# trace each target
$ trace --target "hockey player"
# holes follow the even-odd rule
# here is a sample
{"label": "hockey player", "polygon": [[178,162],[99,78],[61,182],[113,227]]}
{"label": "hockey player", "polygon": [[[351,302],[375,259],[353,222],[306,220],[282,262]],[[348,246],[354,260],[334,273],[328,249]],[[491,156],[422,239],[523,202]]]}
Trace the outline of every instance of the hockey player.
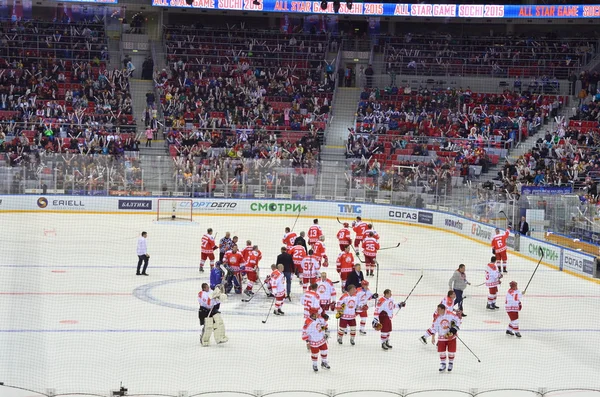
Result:
{"label": "hockey player", "polygon": [[[438,340],[437,345],[441,363],[439,370],[441,372],[447,369],[449,372],[453,370],[453,363],[456,351],[456,335],[459,329],[461,322],[459,316],[455,313],[446,309],[444,305],[440,304],[437,309],[437,313],[438,315],[432,327],[433,333],[438,335]],[[446,366],[446,360],[448,357],[448,366]]]}
{"label": "hockey player", "polygon": [[288,250],[292,247],[294,246],[296,237],[297,237],[297,233],[291,232],[289,227],[286,227],[284,236],[282,240],[283,244],[285,245]]}
{"label": "hockey player", "polygon": [[496,228],[495,231],[496,234],[493,237],[491,242],[492,246],[492,250],[497,259],[498,263],[497,264],[499,271],[504,271],[502,272],[507,273],[507,240],[509,236],[511,229],[510,225],[504,233],[500,233],[500,229]]}
{"label": "hockey player", "polygon": [[353,270],[354,263],[354,259],[353,255],[350,251],[350,246],[346,246],[344,252],[340,253],[336,261],[336,269],[340,277],[341,281],[341,287],[343,292],[345,290],[345,286],[346,280],[348,276]]}
{"label": "hockey player", "polygon": [[356,312],[360,319],[360,326],[359,331],[360,335],[366,335],[366,331],[365,327],[366,325],[368,314],[368,300],[377,298],[369,289],[369,283],[367,280],[363,280],[360,287],[358,288],[356,293],[357,303],[357,307]]}
{"label": "hockey player", "polygon": [[315,244],[323,234],[322,228],[321,227],[318,223],[318,219],[314,219],[313,221],[313,225],[308,229],[308,237],[309,239],[308,244],[311,246]]}
{"label": "hockey player", "polygon": [[303,289],[305,293],[310,285],[316,282],[318,275],[320,271],[320,263],[318,259],[314,254],[312,249],[311,249],[308,256],[306,256],[301,260],[300,265]]}
{"label": "hockey player", "polygon": [[363,239],[362,245],[363,253],[365,257],[365,261],[367,276],[374,276],[374,270],[376,266],[376,258],[377,252],[380,248],[379,244],[375,238],[373,232],[369,232],[366,238]]}
{"label": "hockey player", "polygon": [[344,224],[343,222],[343,228],[339,230],[337,234],[337,238],[339,243],[340,251],[344,252],[346,247],[351,245],[352,244],[352,240],[349,228],[349,223],[345,222]]}
{"label": "hockey player", "polygon": [[304,247],[300,245],[295,245],[290,248],[287,251],[292,257],[293,262],[295,271],[297,276],[299,277],[299,273],[302,271],[301,262],[302,264],[302,259],[307,256],[307,253]]}
{"label": "hockey player", "polygon": [[241,252],[241,254],[245,263],[248,259],[248,257],[249,253],[253,251],[253,246],[251,240],[247,240],[246,242],[246,246]]}
{"label": "hockey player", "polygon": [[369,224],[367,225],[367,229],[365,232],[365,236],[367,236],[370,234],[368,233],[373,233],[373,238],[375,238],[375,240],[379,241],[380,237],[378,233],[373,229],[373,224]]}
{"label": "hockey player", "polygon": [[392,293],[390,289],[387,289],[383,291],[383,296],[377,300],[375,308],[374,319],[372,323],[374,329],[380,331],[380,338],[382,349],[387,350],[392,348],[389,342],[390,335],[392,331],[392,319],[396,308],[400,309],[406,306],[405,302],[401,302],[397,305],[392,298]]}
{"label": "hockey player", "polygon": [[365,236],[365,233],[368,228],[368,224],[364,222],[362,222],[362,219],[359,215],[356,219],[356,221],[352,222],[353,231],[355,232],[355,236],[354,245],[355,249],[359,248]]}
{"label": "hockey player", "polygon": [[[449,311],[453,311],[454,309],[456,295],[454,290],[449,290],[446,296],[441,300],[440,304],[444,305],[445,309]],[[433,331],[432,327],[425,332],[425,334],[419,339],[424,343],[422,344],[427,344],[427,338],[432,335],[432,344],[434,344]],[[433,314],[433,322],[435,322],[438,316],[438,312],[436,307],[436,310]]]}
{"label": "hockey player", "polygon": [[285,278],[283,274],[283,265],[279,264],[278,266],[274,264],[271,266],[272,272],[269,280],[271,285],[272,293],[275,297],[275,306],[274,315],[285,315],[281,308],[283,304],[286,293],[286,289]]}
{"label": "hockey player", "polygon": [[217,344],[228,342],[228,339],[225,334],[225,328],[219,311],[221,302],[226,300],[227,296],[222,291],[222,286],[220,285],[216,286],[212,292],[207,283],[203,283],[201,287],[202,289],[198,294],[198,301],[200,306],[199,311],[199,317],[200,323],[203,327],[201,335],[201,342],[202,346],[209,346],[211,335],[213,335]]}
{"label": "hockey player", "polygon": [[227,265],[233,274],[233,279],[232,279],[236,294],[241,294],[242,290],[241,268],[245,265],[245,263],[241,253],[238,250],[237,245],[233,245],[232,250],[225,253],[224,258],[224,264]]}
{"label": "hockey player", "polygon": [[324,267],[328,267],[328,258],[325,252],[325,244],[324,246],[325,237],[326,236],[322,235],[318,238],[320,239],[314,243],[312,249],[314,253],[314,254],[318,259],[320,264]]}
{"label": "hockey player", "polygon": [[310,317],[306,319],[303,327],[302,338],[306,343],[311,353],[312,366],[314,371],[318,373],[318,355],[321,354],[321,368],[330,369],[328,362],[328,350],[326,334],[327,328],[328,330],[327,324],[324,319],[317,317],[319,316],[317,308],[311,308]]}
{"label": "hockey player", "polygon": [[214,236],[212,236],[213,228],[207,229],[207,233],[202,236],[201,241],[201,259],[199,267],[199,272],[204,272],[204,265],[206,260],[210,260],[210,265],[211,271],[214,267],[215,258],[214,254],[214,250],[218,248],[215,244]]}
{"label": "hockey player", "polygon": [[244,293],[249,296],[254,294],[252,290],[254,283],[258,281],[259,269],[259,263],[262,258],[262,254],[259,250],[257,245],[254,245],[251,251],[247,254],[247,258],[245,262],[244,270],[247,276],[247,285]]}
{"label": "hockey player", "polygon": [[[310,317],[310,310],[314,308],[318,308],[318,313],[320,316],[323,312],[320,305],[320,297],[317,292],[318,286],[316,283],[311,283],[308,287],[302,298],[302,303],[304,307],[304,318],[306,319]],[[326,319],[329,317],[325,314]]]}
{"label": "hockey player", "polygon": [[336,317],[339,321],[338,335],[337,340],[339,344],[343,344],[344,330],[348,327],[350,327],[350,341],[351,345],[355,345],[356,327],[356,310],[357,306],[356,289],[355,285],[349,285],[346,292],[341,296],[336,305]]}
{"label": "hockey player", "polygon": [[519,330],[519,313],[522,308],[522,294],[520,290],[518,290],[517,282],[511,281],[509,284],[510,288],[507,293],[505,303],[505,308],[510,320],[506,333],[507,335],[516,336],[519,338],[521,337]]}
{"label": "hockey player", "polygon": [[492,255],[490,262],[485,268],[486,278],[486,285],[489,289],[488,296],[488,300],[486,308],[490,310],[499,309],[499,308],[496,304],[497,295],[498,291],[498,287],[501,283],[501,279],[503,276],[499,268],[496,264],[496,257]]}
{"label": "hockey player", "polygon": [[324,312],[331,311],[335,311],[336,299],[336,292],[332,281],[327,278],[327,272],[321,272],[320,276],[321,276],[317,282],[317,292],[320,298],[320,305],[323,311]]}

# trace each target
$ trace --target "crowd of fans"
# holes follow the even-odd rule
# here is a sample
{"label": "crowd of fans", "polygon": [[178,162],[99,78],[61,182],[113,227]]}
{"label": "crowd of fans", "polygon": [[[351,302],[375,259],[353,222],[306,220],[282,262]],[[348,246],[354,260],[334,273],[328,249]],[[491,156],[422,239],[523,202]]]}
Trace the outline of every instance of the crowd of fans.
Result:
{"label": "crowd of fans", "polygon": [[380,40],[385,46],[384,54],[388,72],[407,74],[434,75],[484,75],[500,77],[519,76],[523,77],[542,76],[553,76],[559,79],[567,79],[573,70],[577,70],[590,61],[597,51],[595,38],[576,38],[572,37],[560,38],[553,34],[549,34],[544,37],[535,37],[527,35],[517,36],[464,36],[454,37],[449,34],[436,36],[431,34],[415,35],[408,33],[401,36],[387,37]]}
{"label": "crowd of fans", "polygon": [[[139,142],[132,113],[132,99],[129,92],[129,72],[125,69],[106,70],[106,39],[103,24],[86,22],[68,23],[30,21],[26,22],[4,22],[0,24],[4,40],[10,43],[0,49],[0,151],[3,163],[12,167],[23,166],[38,173],[44,158],[57,154],[89,156],[91,160],[80,160],[94,162],[98,155],[106,155],[113,160],[97,160],[99,169],[105,166],[104,162],[132,157],[126,154],[138,150]],[[73,175],[75,161],[60,163],[67,174]],[[121,170],[123,166],[114,165],[112,170]]]}

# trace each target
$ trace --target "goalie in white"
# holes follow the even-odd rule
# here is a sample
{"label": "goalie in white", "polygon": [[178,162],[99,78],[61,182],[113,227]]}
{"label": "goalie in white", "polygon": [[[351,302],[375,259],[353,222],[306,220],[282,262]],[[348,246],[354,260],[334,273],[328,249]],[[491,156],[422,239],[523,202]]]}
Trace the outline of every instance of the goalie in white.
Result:
{"label": "goalie in white", "polygon": [[214,338],[217,344],[228,342],[228,339],[225,334],[225,327],[219,311],[221,302],[225,301],[227,299],[227,295],[223,293],[223,287],[220,285],[215,286],[215,289],[211,291],[209,286],[206,282],[202,284],[202,289],[198,294],[198,301],[200,306],[198,315],[199,315],[200,324],[204,327],[201,334],[201,342],[202,346],[209,346],[211,335],[214,334]]}

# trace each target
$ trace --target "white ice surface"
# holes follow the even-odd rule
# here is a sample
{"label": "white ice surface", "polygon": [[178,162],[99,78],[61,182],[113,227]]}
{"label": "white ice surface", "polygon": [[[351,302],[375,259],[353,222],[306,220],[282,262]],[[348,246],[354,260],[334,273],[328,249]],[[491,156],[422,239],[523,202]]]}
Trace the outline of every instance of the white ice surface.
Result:
{"label": "white ice surface", "polygon": [[[388,391],[528,389],[600,388],[600,319],[599,285],[541,266],[527,293],[521,315],[522,339],[511,338],[504,334],[508,319],[504,311],[486,312],[486,287],[468,288],[463,326],[459,335],[481,359],[481,364],[459,343],[454,372],[438,374],[439,358],[433,345],[423,346],[417,339],[429,325],[434,308],[446,292],[448,279],[459,263],[466,263],[468,277],[473,284],[484,282],[483,269],[490,256],[490,248],[450,234],[414,226],[375,224],[383,247],[402,242],[400,248],[380,252],[379,293],[389,287],[398,300],[404,299],[423,271],[424,277],[402,312],[393,320],[392,351],[381,351],[378,335],[370,326],[373,308],[367,326],[368,336],[357,336],[357,346],[351,346],[347,336],[341,346],[333,339],[329,346],[330,370],[313,373],[309,354],[300,338],[303,321],[299,302],[301,286],[293,282],[293,303],[284,302],[285,317],[270,316],[266,324],[262,323],[272,302],[260,293],[249,303],[241,303],[241,297],[233,295],[221,306],[229,340],[225,345],[200,347],[196,297],[202,281],[207,281],[209,273],[198,273],[200,238],[208,226],[214,229],[219,240],[227,230],[239,236],[242,247],[248,238],[263,251],[263,278],[280,249],[284,226],[292,226],[294,218],[252,217],[197,217],[195,223],[157,223],[148,215],[1,214],[0,297],[0,382],[42,392],[51,387],[61,393],[106,393],[123,383],[132,394],[219,391],[259,393],[292,391],[341,392],[372,390]],[[499,294],[504,295],[509,280],[516,280],[523,289],[536,263],[509,253],[509,272]],[[150,257],[149,277],[135,276],[137,235],[143,230],[147,231]],[[332,263],[329,273],[333,281],[338,279],[333,263],[339,250],[334,236],[340,226],[335,220],[323,219],[327,250]],[[313,219],[299,218],[295,231],[307,230]],[[587,395],[574,392],[557,392],[554,396]],[[456,395],[446,392],[415,396]],[[0,397],[11,396],[0,387]],[[14,392],[15,397],[33,396]],[[371,277],[371,286],[374,291],[376,280]],[[335,322],[332,318],[330,328],[335,332]],[[379,396],[372,393],[345,394]],[[272,395],[291,397],[290,393]],[[491,397],[503,394],[483,393]]]}

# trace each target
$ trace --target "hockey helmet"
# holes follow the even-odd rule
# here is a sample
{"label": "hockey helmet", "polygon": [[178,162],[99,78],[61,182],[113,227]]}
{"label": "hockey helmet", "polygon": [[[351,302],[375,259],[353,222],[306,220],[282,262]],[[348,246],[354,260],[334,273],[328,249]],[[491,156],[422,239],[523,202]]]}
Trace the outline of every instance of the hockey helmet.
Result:
{"label": "hockey helmet", "polygon": [[509,284],[510,288],[512,289],[516,289],[517,287],[517,282],[515,281],[511,281]]}

